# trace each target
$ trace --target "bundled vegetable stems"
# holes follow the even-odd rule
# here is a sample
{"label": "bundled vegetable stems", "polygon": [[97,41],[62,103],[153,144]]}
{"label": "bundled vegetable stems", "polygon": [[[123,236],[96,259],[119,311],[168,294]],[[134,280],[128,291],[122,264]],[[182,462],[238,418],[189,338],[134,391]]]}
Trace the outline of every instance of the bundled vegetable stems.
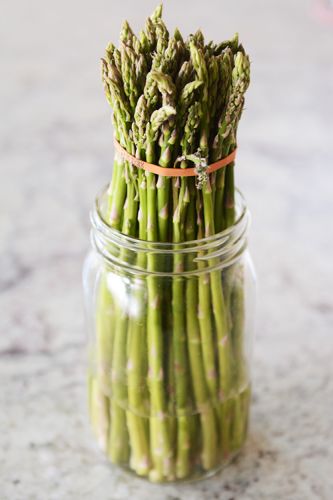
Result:
{"label": "bundled vegetable stems", "polygon": [[[109,292],[105,275],[101,276],[97,313],[96,372],[91,375],[90,406],[93,425],[101,443],[111,460],[129,467],[137,473],[158,481],[190,477],[194,468],[213,469],[240,447],[245,436],[249,392],[242,352],[244,309],[241,272],[232,268],[204,273],[200,261],[194,262],[193,255],[175,252],[172,265],[173,277],[168,281],[153,273],[161,271],[161,261],[155,254],[137,255],[137,267],[148,269],[148,276],[135,282],[129,293],[139,308],[133,316]],[[167,177],[146,172],[132,165],[116,153],[112,178],[108,193],[108,210],[105,218],[109,225],[125,234],[147,241],[172,242],[176,245],[213,235],[232,225],[235,219],[233,163],[207,176],[204,169],[207,165],[225,157],[236,148],[237,128],[244,104],[244,95],[249,83],[249,60],[236,36],[230,41],[206,44],[200,30],[185,42],[178,30],[171,37],[161,17],[162,8],[158,6],[137,38],[126,21],[122,27],[120,50],[110,43],[102,60],[102,74],[106,97],[112,108],[115,137],[122,147],[137,158],[166,167],[198,167],[199,177]],[[181,274],[185,269],[199,272],[185,279]],[[216,257],[212,256],[210,266],[216,265]]]}

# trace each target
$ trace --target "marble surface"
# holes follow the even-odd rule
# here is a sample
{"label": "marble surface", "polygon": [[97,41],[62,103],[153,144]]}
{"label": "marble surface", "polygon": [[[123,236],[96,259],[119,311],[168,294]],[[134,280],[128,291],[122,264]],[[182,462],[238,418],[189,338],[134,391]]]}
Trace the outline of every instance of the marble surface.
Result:
{"label": "marble surface", "polygon": [[191,500],[331,500],[333,488],[333,324],[332,205],[333,27],[316,19],[311,1],[248,2],[208,0],[204,2],[166,0],[166,20],[174,27],[176,22],[186,32],[200,25],[213,38],[227,37],[238,29],[252,57],[252,83],[241,127],[237,174],[238,184],[246,195],[253,217],[250,243],[259,279],[257,329],[253,369],[254,391],[250,437],[241,458],[216,478],[192,485],[151,486],[107,465],[97,450],[88,428],[85,404],[85,339],[80,276],[82,261],[88,245],[88,212],[96,192],[109,179],[112,162],[112,137],[109,114],[100,83],[98,60],[108,39],[116,39],[121,19],[127,16],[137,29],[156,2],[127,0],[118,3],[102,0],[93,3],[80,0],[54,2],[3,0],[1,10],[0,153],[1,157],[0,208],[1,243],[0,304],[0,496],[2,500],[121,499]]}

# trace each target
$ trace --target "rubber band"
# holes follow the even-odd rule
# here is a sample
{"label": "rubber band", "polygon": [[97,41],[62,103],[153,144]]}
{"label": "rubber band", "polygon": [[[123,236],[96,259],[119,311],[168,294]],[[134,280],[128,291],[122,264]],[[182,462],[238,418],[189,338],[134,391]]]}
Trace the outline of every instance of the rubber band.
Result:
{"label": "rubber band", "polygon": [[[186,177],[197,176],[198,172],[196,167],[190,168],[168,168],[146,162],[135,157],[126,151],[119,143],[115,138],[114,140],[114,144],[117,151],[121,156],[122,158],[126,160],[133,165],[144,170],[158,175],[170,177]],[[237,148],[235,148],[233,152],[226,157],[219,160],[207,166],[206,173],[209,174],[218,170],[230,164],[235,160]]]}

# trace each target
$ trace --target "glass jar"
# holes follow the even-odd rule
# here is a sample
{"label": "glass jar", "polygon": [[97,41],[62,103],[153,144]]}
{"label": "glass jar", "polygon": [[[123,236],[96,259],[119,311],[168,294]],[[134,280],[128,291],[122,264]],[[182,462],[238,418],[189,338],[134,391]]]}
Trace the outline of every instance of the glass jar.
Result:
{"label": "glass jar", "polygon": [[108,197],[105,190],[97,199],[91,215],[92,228],[91,239],[93,248],[85,261],[83,279],[89,330],[89,405],[91,424],[99,444],[111,462],[155,482],[190,480],[211,475],[232,460],[242,448],[247,434],[250,397],[250,365],[254,315],[254,271],[247,248],[247,234],[249,214],[241,193],[236,194],[236,221],[233,226],[213,236],[184,243],[161,243],[144,241],[127,236],[112,228],[104,221]]}

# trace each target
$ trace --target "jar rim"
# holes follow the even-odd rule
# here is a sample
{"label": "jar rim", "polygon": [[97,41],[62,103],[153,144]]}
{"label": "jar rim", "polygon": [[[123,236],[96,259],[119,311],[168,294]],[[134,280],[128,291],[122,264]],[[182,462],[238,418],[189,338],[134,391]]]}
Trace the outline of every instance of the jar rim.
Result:
{"label": "jar rim", "polygon": [[144,240],[127,235],[109,225],[103,216],[101,204],[102,198],[107,194],[108,186],[105,186],[95,198],[94,206],[90,214],[90,218],[93,228],[102,233],[104,238],[125,247],[139,251],[147,251],[160,253],[187,252],[202,250],[213,247],[217,244],[221,245],[225,241],[226,243],[246,233],[250,216],[244,196],[238,188],[235,189],[235,206],[238,214],[234,224],[218,233],[203,238],[176,243],[174,242],[164,242]]}

